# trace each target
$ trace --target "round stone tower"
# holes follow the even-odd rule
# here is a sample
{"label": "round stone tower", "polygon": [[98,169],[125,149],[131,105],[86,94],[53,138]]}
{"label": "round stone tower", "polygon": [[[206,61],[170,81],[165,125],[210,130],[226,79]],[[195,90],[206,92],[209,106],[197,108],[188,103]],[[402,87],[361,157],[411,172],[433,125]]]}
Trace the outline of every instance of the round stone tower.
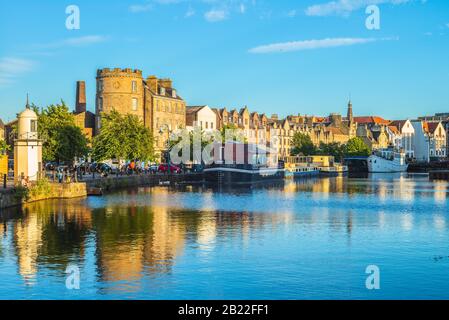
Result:
{"label": "round stone tower", "polygon": [[142,70],[124,69],[117,68],[113,69],[106,68],[97,71],[97,85],[96,102],[97,130],[101,130],[101,113],[108,113],[115,110],[122,114],[130,114],[138,116],[143,122],[144,118],[144,92]]}

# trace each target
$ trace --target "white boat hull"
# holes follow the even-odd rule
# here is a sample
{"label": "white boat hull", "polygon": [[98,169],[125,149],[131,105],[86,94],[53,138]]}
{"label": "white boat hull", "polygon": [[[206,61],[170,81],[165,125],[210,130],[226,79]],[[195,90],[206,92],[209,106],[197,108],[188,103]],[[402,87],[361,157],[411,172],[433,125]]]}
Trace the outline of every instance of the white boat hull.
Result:
{"label": "white boat hull", "polygon": [[371,173],[390,173],[407,172],[408,166],[403,160],[396,158],[393,160],[388,160],[378,156],[373,155],[368,158],[368,171]]}

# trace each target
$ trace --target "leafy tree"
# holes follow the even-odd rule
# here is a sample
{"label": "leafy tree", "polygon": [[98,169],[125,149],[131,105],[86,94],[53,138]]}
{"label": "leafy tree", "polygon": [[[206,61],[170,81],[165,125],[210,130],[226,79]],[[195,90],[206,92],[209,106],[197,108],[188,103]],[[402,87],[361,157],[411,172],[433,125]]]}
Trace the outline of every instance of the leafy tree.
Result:
{"label": "leafy tree", "polygon": [[363,139],[359,137],[356,137],[349,140],[346,146],[346,155],[349,156],[368,156],[371,154],[371,150],[367,144],[365,143]]}
{"label": "leafy tree", "polygon": [[51,105],[41,110],[33,105],[32,108],[38,115],[38,133],[40,138],[44,140],[43,147],[43,161],[62,161],[71,162],[77,157],[83,157],[87,155],[89,151],[87,138],[79,127],[75,123],[74,115],[70,113],[68,108],[62,100],[61,103],[56,105]]}
{"label": "leafy tree", "polygon": [[[232,124],[228,124],[224,125],[220,131],[221,131],[222,139],[223,142],[229,142],[226,140],[234,141],[234,140],[238,142],[247,143],[247,139],[244,134],[243,130],[237,127],[236,125]],[[228,137],[226,137],[226,132],[228,132]],[[231,131],[234,131],[233,134],[230,134]]]}
{"label": "leafy tree", "polygon": [[317,152],[316,148],[313,143],[309,135],[298,132],[294,134],[292,141],[293,149],[292,153],[294,154],[292,155],[297,155],[301,154],[305,156],[313,155]]}
{"label": "leafy tree", "polygon": [[0,140],[0,155],[3,155],[10,150],[10,146],[7,144],[5,140]]}
{"label": "leafy tree", "polygon": [[338,143],[339,142],[333,142],[328,144],[321,142],[319,148],[318,153],[322,155],[329,155],[340,161],[343,159],[346,153],[346,145]]}
{"label": "leafy tree", "polygon": [[102,126],[99,134],[94,138],[93,145],[93,149],[92,153],[94,158],[98,161],[111,159],[128,160],[137,159],[135,160],[148,161],[154,159],[154,153],[153,136],[150,130],[134,115],[122,115],[114,110],[111,113],[102,115]]}

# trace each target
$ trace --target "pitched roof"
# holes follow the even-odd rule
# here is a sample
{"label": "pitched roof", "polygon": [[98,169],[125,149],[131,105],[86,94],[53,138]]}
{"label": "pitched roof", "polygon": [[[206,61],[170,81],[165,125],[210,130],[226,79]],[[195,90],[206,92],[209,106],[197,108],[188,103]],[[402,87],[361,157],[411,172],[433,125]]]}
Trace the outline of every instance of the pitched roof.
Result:
{"label": "pitched roof", "polygon": [[365,116],[363,117],[354,117],[354,121],[361,124],[378,124],[387,125],[391,122],[387,120],[386,120],[381,117],[377,116]]}
{"label": "pitched roof", "polygon": [[408,120],[397,120],[390,122],[389,126],[395,126],[401,131],[407,121]]}
{"label": "pitched roof", "polygon": [[206,107],[205,105],[203,106],[187,106],[186,109],[186,113],[195,113],[199,111],[205,107]]}
{"label": "pitched roof", "polygon": [[345,135],[345,134],[341,128],[335,127],[327,127],[327,129],[326,130],[333,133],[335,135]]}
{"label": "pitched roof", "polygon": [[427,126],[428,132],[434,134],[437,129],[438,128],[440,123],[438,122],[427,122]]}
{"label": "pitched roof", "polygon": [[424,121],[422,123],[422,127],[424,132],[429,133],[429,129],[428,122]]}
{"label": "pitched roof", "polygon": [[397,126],[391,125],[389,125],[388,128],[395,134],[400,134],[400,132]]}

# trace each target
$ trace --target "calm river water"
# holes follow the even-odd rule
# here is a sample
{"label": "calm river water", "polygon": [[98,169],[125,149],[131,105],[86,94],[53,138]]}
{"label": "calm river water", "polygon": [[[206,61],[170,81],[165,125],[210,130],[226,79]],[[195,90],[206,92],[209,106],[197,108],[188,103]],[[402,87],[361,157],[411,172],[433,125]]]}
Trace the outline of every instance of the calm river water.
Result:
{"label": "calm river water", "polygon": [[[429,181],[427,176],[376,175],[368,178],[330,178],[288,182],[280,186],[232,190],[214,190],[204,187],[153,187],[119,192],[102,197],[65,201],[48,201],[29,205],[20,212],[16,209],[0,212],[0,299],[289,299],[362,299],[449,298],[449,183]],[[380,290],[368,290],[365,285],[367,265],[377,265],[380,271]],[[80,290],[66,289],[66,269],[69,265],[80,269]]]}

